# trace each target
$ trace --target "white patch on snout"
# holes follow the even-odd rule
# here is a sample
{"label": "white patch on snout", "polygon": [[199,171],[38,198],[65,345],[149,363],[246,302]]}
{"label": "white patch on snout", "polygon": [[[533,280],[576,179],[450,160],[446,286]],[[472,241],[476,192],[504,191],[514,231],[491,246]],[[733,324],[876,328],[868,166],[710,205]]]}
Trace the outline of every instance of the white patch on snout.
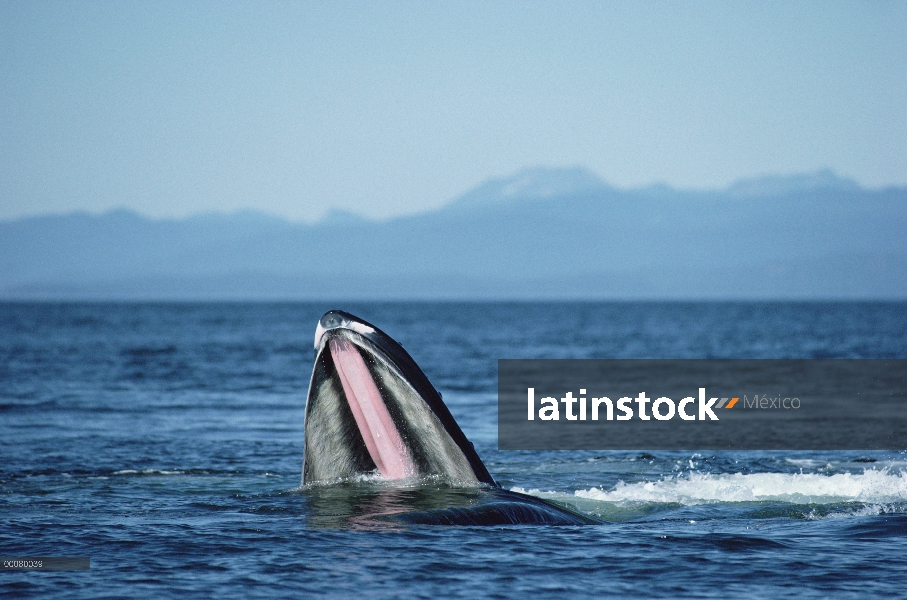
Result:
{"label": "white patch on snout", "polygon": [[362,335],[366,335],[374,333],[374,329],[360,322],[347,319],[343,319],[338,325],[328,328],[323,327],[320,320],[316,328],[314,343],[314,349],[319,352],[323,343],[324,334],[328,331],[335,329],[347,329],[353,331]]}

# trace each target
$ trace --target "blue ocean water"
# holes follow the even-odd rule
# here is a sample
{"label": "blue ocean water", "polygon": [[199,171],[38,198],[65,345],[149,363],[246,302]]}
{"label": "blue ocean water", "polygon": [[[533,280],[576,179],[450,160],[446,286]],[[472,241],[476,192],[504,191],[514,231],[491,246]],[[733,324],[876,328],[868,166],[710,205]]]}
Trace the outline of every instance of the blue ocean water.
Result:
{"label": "blue ocean water", "polygon": [[[280,596],[379,597],[580,597],[904,597],[903,575],[907,569],[907,450],[884,452],[512,452],[496,450],[496,371],[498,358],[907,358],[907,303],[617,303],[0,304],[0,556],[91,556],[90,572],[1,572],[0,593],[10,596],[239,598]],[[312,342],[316,320],[329,308],[342,308],[378,325],[404,345],[433,382],[492,473],[503,486],[565,503],[606,523],[592,526],[441,527],[437,526],[344,527],[320,516],[300,484],[304,403],[313,359]]]}

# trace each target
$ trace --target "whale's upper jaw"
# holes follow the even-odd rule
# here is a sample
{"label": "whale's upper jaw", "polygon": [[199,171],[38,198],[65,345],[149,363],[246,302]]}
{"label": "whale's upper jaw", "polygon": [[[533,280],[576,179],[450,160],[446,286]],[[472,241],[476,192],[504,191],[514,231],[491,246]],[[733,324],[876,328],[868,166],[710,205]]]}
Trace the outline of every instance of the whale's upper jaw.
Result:
{"label": "whale's upper jaw", "polygon": [[[333,310],[324,314],[320,320],[316,328],[314,343],[314,350],[319,353],[325,340],[324,336],[328,331],[343,328],[356,332],[364,336],[374,336],[379,330],[373,326],[361,320],[346,312],[337,310]],[[390,338],[381,332],[385,337]]]}
{"label": "whale's upper jaw", "polygon": [[363,475],[378,475],[383,479],[396,480],[414,477],[438,477],[457,484],[496,484],[427,377],[400,344],[376,327],[344,311],[330,311],[319,320],[314,341],[316,356],[306,407],[303,484],[351,479]]}

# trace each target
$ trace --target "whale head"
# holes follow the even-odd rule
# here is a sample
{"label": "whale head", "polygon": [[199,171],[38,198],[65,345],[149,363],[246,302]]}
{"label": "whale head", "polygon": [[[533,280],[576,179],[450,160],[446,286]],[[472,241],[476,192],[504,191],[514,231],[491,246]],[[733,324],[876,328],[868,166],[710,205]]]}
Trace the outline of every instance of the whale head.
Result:
{"label": "whale head", "polygon": [[314,344],[316,356],[305,409],[305,445],[302,476],[303,485],[347,481],[365,475],[387,480],[438,478],[456,485],[496,484],[427,377],[402,346],[376,327],[348,313],[334,310],[321,317],[316,330]]}

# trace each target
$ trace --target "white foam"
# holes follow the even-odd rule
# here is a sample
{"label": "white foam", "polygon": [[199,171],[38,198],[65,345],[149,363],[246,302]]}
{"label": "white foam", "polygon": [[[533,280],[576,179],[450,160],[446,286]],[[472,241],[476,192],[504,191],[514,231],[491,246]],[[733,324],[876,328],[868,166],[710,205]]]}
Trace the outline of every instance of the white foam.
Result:
{"label": "white foam", "polygon": [[[871,469],[858,474],[848,473],[830,475],[770,473],[748,474],[713,474],[692,472],[682,475],[667,477],[658,481],[630,483],[619,482],[613,489],[592,488],[575,492],[572,497],[612,503],[671,503],[685,505],[714,503],[753,502],[775,501],[796,504],[827,504],[845,502],[860,502],[868,504],[907,502],[907,478],[904,471],[892,472],[886,469],[880,470]],[[564,494],[512,488],[516,491],[541,497],[564,499]]]}

